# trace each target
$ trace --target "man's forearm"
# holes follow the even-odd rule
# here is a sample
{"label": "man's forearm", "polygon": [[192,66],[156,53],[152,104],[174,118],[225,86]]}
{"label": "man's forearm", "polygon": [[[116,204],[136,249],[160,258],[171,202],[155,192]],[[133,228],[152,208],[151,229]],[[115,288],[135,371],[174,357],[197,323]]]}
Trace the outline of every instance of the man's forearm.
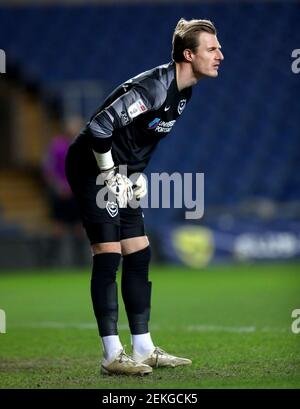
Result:
{"label": "man's forearm", "polygon": [[112,141],[113,123],[113,117],[105,111],[103,111],[95,117],[89,124],[91,146],[95,156],[98,166],[101,171],[105,171],[114,167],[114,164],[111,152]]}

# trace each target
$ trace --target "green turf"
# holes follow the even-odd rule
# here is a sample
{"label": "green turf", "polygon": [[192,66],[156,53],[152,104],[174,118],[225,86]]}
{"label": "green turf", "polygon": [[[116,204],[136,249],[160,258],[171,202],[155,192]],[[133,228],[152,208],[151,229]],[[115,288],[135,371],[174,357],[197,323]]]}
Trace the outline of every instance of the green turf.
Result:
{"label": "green turf", "polygon": [[[99,363],[101,351],[89,296],[89,274],[87,270],[77,271],[6,272],[0,275],[0,308],[5,310],[7,317],[7,333],[0,335],[0,388],[300,388],[300,334],[296,335],[291,332],[291,311],[300,307],[300,264],[272,264],[257,265],[220,266],[199,271],[170,267],[156,267],[152,269],[153,293],[151,331],[155,343],[169,352],[191,358],[194,364],[189,367],[170,369],[158,369],[150,376],[141,378],[129,377],[111,377],[99,375]],[[120,336],[129,351],[130,341],[122,302],[120,305]]]}

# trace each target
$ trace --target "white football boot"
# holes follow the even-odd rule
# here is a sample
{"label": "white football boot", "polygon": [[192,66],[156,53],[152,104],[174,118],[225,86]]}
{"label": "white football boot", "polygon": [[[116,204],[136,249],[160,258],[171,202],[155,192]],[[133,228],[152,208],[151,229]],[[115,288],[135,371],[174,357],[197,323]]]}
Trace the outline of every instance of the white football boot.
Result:
{"label": "white football boot", "polygon": [[152,368],[145,364],[137,362],[126,354],[124,349],[121,349],[117,355],[112,361],[108,361],[103,357],[101,364],[101,371],[103,374],[116,375],[139,375],[143,376],[152,372]]}
{"label": "white football boot", "polygon": [[174,356],[169,354],[157,346],[153,351],[145,355],[140,355],[137,351],[133,351],[133,355],[132,356],[135,361],[144,364],[157,368],[160,367],[174,367],[193,364],[190,359],[179,357]]}

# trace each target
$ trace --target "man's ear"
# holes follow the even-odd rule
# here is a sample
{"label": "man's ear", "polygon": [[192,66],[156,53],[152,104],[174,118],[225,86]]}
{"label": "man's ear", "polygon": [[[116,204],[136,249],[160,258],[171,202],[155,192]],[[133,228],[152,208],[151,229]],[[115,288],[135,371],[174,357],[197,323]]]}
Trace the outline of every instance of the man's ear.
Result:
{"label": "man's ear", "polygon": [[191,62],[192,60],[192,51],[189,49],[185,49],[183,52],[183,54],[185,58],[186,61]]}

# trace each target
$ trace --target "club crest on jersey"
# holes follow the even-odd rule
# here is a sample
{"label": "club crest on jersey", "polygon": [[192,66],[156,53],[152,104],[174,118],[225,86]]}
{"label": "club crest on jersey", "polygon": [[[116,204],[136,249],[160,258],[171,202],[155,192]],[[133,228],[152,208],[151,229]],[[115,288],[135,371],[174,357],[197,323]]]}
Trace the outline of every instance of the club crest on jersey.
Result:
{"label": "club crest on jersey", "polygon": [[128,107],[128,114],[130,118],[134,118],[140,114],[145,112],[147,111],[147,107],[146,106],[141,98],[138,99],[138,100]]}
{"label": "club crest on jersey", "polygon": [[186,99],[182,99],[182,101],[181,99],[178,105],[178,108],[177,109],[180,116],[183,111],[186,105],[186,101],[187,101]]}
{"label": "club crest on jersey", "polygon": [[108,201],[106,204],[106,209],[111,217],[115,217],[118,213],[118,207],[117,203]]}

